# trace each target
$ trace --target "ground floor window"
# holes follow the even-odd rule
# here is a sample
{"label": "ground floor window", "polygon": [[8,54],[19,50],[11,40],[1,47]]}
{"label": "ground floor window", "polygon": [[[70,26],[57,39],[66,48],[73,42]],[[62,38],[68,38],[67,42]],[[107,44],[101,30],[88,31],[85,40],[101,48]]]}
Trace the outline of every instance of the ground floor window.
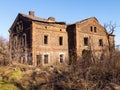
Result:
{"label": "ground floor window", "polygon": [[49,55],[47,54],[45,54],[44,57],[44,64],[48,64]]}
{"label": "ground floor window", "polygon": [[37,61],[37,65],[38,67],[41,63],[41,60],[42,56],[40,55],[36,55]]}
{"label": "ground floor window", "polygon": [[88,37],[85,37],[84,40],[84,46],[88,46],[89,42],[88,41]]}
{"label": "ground floor window", "polygon": [[82,53],[82,59],[85,60],[90,60],[92,56],[92,51],[90,50],[83,50]]}
{"label": "ground floor window", "polygon": [[101,39],[99,39],[99,46],[103,46],[103,40]]}
{"label": "ground floor window", "polygon": [[64,55],[62,54],[61,53],[59,57],[60,59],[60,63],[63,63],[64,59]]}

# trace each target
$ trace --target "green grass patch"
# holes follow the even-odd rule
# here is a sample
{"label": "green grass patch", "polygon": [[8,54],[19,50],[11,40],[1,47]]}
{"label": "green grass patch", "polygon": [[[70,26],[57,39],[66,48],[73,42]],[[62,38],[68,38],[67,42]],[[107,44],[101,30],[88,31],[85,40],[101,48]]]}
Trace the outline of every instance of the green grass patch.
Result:
{"label": "green grass patch", "polygon": [[10,82],[19,81],[22,77],[23,76],[22,72],[18,69],[13,71],[12,71],[8,77],[9,77],[8,82]]}
{"label": "green grass patch", "polygon": [[4,85],[0,85],[0,90],[19,90],[17,87],[12,84],[2,84]]}

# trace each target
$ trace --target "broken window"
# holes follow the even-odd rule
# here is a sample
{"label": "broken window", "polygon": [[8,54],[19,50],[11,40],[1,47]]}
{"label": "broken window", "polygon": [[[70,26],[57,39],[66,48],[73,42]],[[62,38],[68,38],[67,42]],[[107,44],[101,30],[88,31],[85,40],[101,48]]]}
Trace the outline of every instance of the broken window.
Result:
{"label": "broken window", "polygon": [[59,37],[59,45],[63,45],[63,37]]}
{"label": "broken window", "polygon": [[64,55],[62,54],[60,54],[60,63],[63,63],[64,57]]}
{"label": "broken window", "polygon": [[23,23],[24,22],[20,21],[19,28],[20,31],[23,31]]}
{"label": "broken window", "polygon": [[44,35],[44,44],[48,44],[48,36],[46,35]]}
{"label": "broken window", "polygon": [[85,37],[84,40],[84,46],[88,46],[88,37]]}
{"label": "broken window", "polygon": [[25,46],[26,40],[25,42],[26,38],[25,40],[25,34],[23,37],[23,46]]}
{"label": "broken window", "polygon": [[23,31],[23,23],[24,22],[21,21],[17,22],[16,29],[17,32],[19,32]]}
{"label": "broken window", "polygon": [[36,55],[37,62],[37,66],[39,66],[41,64],[41,60],[42,56],[40,55]]}
{"label": "broken window", "polygon": [[92,25],[90,28],[91,32],[93,31]]}
{"label": "broken window", "polygon": [[99,46],[103,46],[103,40],[101,39],[99,39]]}
{"label": "broken window", "polygon": [[94,28],[94,32],[97,32],[97,28],[95,26]]}
{"label": "broken window", "polygon": [[14,45],[16,49],[17,47],[17,36],[15,36],[14,41]]}
{"label": "broken window", "polygon": [[26,46],[26,36],[24,34],[21,39],[20,37],[20,44],[22,47]]}
{"label": "broken window", "polygon": [[45,54],[44,57],[44,64],[48,64],[48,54]]}

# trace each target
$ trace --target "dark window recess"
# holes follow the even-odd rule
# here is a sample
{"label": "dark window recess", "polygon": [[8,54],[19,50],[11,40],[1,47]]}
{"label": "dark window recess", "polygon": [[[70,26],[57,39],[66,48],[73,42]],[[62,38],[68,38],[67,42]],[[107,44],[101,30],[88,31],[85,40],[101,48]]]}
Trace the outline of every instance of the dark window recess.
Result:
{"label": "dark window recess", "polygon": [[92,25],[90,28],[91,32],[93,31]]}
{"label": "dark window recess", "polygon": [[84,45],[87,46],[88,46],[88,38],[86,36],[84,39]]}
{"label": "dark window recess", "polygon": [[95,26],[94,28],[94,32],[97,32],[97,28]]}
{"label": "dark window recess", "polygon": [[60,63],[63,63],[63,54],[60,54]]}
{"label": "dark window recess", "polygon": [[59,45],[63,45],[63,37],[59,37]]}
{"label": "dark window recess", "polygon": [[103,40],[101,39],[99,39],[99,46],[103,46]]}
{"label": "dark window recess", "polygon": [[24,40],[26,40],[24,35],[23,37],[23,46],[25,46],[26,41]]}
{"label": "dark window recess", "polygon": [[46,34],[44,37],[44,44],[48,44],[48,36]]}
{"label": "dark window recess", "polygon": [[42,56],[40,55],[36,55],[37,62],[37,66],[39,66],[41,64],[41,60]]}
{"label": "dark window recess", "polygon": [[22,38],[20,38],[21,47],[23,45],[22,42]]}
{"label": "dark window recess", "polygon": [[44,64],[48,64],[48,55],[46,55],[48,54],[44,55]]}

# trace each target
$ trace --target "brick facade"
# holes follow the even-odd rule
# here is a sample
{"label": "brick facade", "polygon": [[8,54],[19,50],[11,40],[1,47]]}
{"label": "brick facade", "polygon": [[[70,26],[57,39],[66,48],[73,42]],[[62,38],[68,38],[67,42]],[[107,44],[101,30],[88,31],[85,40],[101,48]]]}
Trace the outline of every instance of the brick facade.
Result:
{"label": "brick facade", "polygon": [[[84,51],[87,50],[91,52],[94,57],[100,58],[100,57],[104,51],[105,56],[109,55],[109,47],[113,47],[114,45],[114,35],[110,35],[108,39],[108,34],[105,29],[101,26],[96,18],[91,18],[69,25],[63,22],[56,22],[55,19],[56,18],[50,17],[47,19],[39,18],[34,15],[34,12],[29,12],[29,15],[22,14],[18,14],[18,15],[15,20],[9,31],[10,35],[10,56],[12,60],[17,60],[22,63],[32,64],[33,65],[37,66],[44,65],[44,66],[48,65],[52,65],[57,63],[62,64],[67,64],[71,62],[71,60],[72,56],[77,58],[73,59],[76,60],[81,57],[82,57]],[[109,43],[108,41],[109,39]]]}
{"label": "brick facade", "polygon": [[[68,43],[69,48],[70,60],[72,63],[71,59],[73,55],[76,60],[80,60],[78,59],[82,57],[86,57],[90,55],[91,55],[92,56],[87,58],[94,60],[100,60],[104,58],[106,55],[106,57],[110,55],[110,51],[109,48],[114,49],[114,35],[109,35],[103,26],[100,25],[98,21],[95,17],[91,17],[91,18],[86,19],[82,21],[74,23],[75,24],[68,25],[67,29],[69,40],[68,38],[69,45]],[[87,51],[88,53],[89,55],[87,55]],[[70,37],[75,37],[73,38]]]}

